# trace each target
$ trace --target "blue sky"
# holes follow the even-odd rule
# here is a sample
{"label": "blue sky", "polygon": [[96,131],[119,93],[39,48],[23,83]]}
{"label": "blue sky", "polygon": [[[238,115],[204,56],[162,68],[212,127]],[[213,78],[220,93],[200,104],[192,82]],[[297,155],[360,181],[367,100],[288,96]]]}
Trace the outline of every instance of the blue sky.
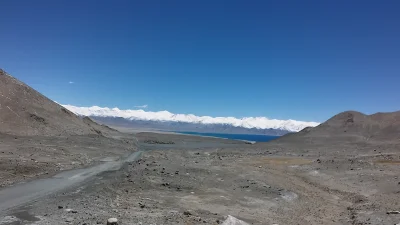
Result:
{"label": "blue sky", "polygon": [[208,1],[155,1],[53,0],[24,1],[14,0],[0,2],[0,67],[57,102],[81,106],[95,105],[131,109],[138,105],[148,105],[148,111],[166,110],[176,113],[192,113],[198,115],[243,117],[248,116],[265,116],[271,118],[322,121],[339,112],[351,109],[369,113],[399,110],[400,94],[400,1],[297,1]]}

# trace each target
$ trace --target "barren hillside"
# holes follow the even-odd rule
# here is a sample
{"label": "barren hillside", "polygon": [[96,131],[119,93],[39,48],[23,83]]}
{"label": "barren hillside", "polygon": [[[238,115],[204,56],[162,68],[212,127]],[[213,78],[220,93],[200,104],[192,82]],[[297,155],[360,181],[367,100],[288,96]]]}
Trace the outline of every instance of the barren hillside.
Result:
{"label": "barren hillside", "polygon": [[54,136],[67,135],[102,134],[105,130],[95,124],[86,122],[68,110],[44,96],[27,85],[6,73],[6,72],[0,69],[0,133],[25,136],[38,135]]}
{"label": "barren hillside", "polygon": [[315,140],[317,139],[329,141],[340,141],[344,140],[365,141],[399,141],[400,137],[400,111],[388,113],[378,113],[370,115],[366,115],[362,113],[354,111],[347,111],[338,114],[316,127],[312,128],[306,128],[301,131],[300,132],[286,135],[276,141],[284,142],[296,140],[307,140],[311,139]]}

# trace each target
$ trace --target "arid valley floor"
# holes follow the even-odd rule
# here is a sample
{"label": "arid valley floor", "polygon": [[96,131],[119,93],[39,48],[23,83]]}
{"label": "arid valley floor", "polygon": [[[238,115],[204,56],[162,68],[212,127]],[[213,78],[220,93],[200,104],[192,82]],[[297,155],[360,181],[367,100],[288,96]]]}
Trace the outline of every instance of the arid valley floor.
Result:
{"label": "arid valley floor", "polygon": [[[240,142],[209,138],[164,134],[140,133],[136,135],[139,141],[136,151],[143,151],[141,159],[127,163],[119,170],[101,173],[77,185],[41,198],[20,208],[15,208],[3,214],[0,224],[105,224],[108,218],[115,217],[123,224],[217,224],[222,222],[227,215],[232,215],[250,224],[395,224],[400,222],[400,215],[387,213],[399,209],[400,184],[398,180],[400,159],[395,145],[374,145],[346,144],[329,147],[313,148],[304,144],[291,144],[273,143],[249,145]],[[145,144],[150,140],[165,142],[173,142],[176,144]],[[31,174],[30,170],[16,172],[19,175]]]}

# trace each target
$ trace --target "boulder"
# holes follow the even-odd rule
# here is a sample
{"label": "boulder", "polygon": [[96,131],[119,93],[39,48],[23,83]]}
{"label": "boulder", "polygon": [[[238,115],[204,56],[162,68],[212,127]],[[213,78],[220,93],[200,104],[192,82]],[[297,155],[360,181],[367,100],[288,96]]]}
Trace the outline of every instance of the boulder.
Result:
{"label": "boulder", "polygon": [[117,218],[109,218],[107,221],[107,225],[118,225],[118,222]]}
{"label": "boulder", "polygon": [[249,225],[249,224],[232,216],[230,215],[228,215],[227,219],[221,224],[224,225]]}

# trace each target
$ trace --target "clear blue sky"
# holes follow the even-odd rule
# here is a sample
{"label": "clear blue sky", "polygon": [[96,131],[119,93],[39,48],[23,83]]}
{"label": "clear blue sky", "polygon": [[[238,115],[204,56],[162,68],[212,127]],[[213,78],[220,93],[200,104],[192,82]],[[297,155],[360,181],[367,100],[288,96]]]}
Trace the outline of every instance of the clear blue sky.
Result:
{"label": "clear blue sky", "polygon": [[265,0],[255,1],[181,0],[140,1],[64,0],[31,0],[0,1],[0,67],[57,102],[81,106],[105,106],[126,109],[139,105],[148,104],[151,111],[166,110],[176,113],[192,113],[198,115],[223,116],[266,116],[271,118],[322,121],[341,111],[352,109],[368,113],[379,111],[394,111],[400,108],[400,1],[347,1],[342,0],[334,1],[271,1]]}

